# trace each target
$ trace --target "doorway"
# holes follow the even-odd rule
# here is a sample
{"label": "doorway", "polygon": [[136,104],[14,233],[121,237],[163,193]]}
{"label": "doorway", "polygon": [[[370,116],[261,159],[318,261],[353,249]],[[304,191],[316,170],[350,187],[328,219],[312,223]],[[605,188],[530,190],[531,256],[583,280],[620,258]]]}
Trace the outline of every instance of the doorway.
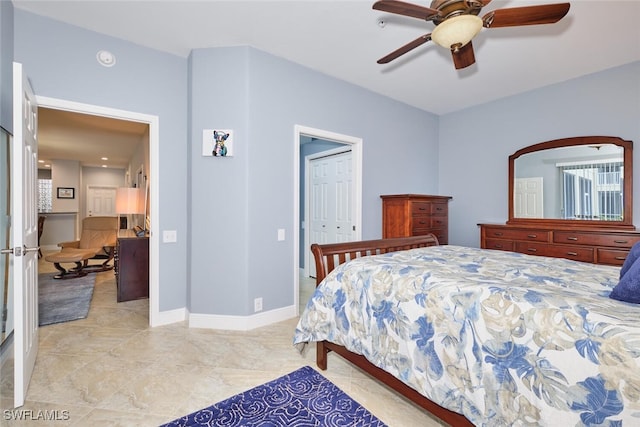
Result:
{"label": "doorway", "polygon": [[[149,222],[153,227],[158,225],[159,198],[159,118],[156,116],[88,104],[84,104],[60,99],[36,96],[39,107],[78,113],[93,116],[111,118],[131,122],[142,123],[148,125],[149,178],[148,183],[149,199]],[[156,233],[150,233],[149,240],[149,325],[153,327],[160,324],[159,303],[159,242]]]}
{"label": "doorway", "polygon": [[352,241],[355,228],[353,221],[353,202],[352,154],[350,145],[337,144],[338,148],[328,150],[305,156],[305,178],[303,228],[303,243],[304,264],[303,269],[305,277],[316,278],[314,259],[309,247],[310,243],[335,243]]}
{"label": "doorway", "polygon": [[[350,173],[352,181],[351,186],[353,193],[350,199],[352,203],[350,211],[351,217],[351,240],[361,240],[362,233],[361,229],[362,221],[362,138],[340,134],[333,132],[298,125],[294,125],[294,221],[294,303],[297,316],[299,314],[300,294],[300,281],[301,271],[306,273],[308,264],[314,260],[309,260],[308,251],[310,244],[307,230],[308,226],[308,220],[304,220],[304,212],[308,212],[308,193],[305,189],[305,159],[301,158],[302,146],[305,142],[314,139],[332,143],[328,149],[334,149],[341,146],[347,148],[340,151],[351,151]],[[304,264],[301,269],[301,260]]]}

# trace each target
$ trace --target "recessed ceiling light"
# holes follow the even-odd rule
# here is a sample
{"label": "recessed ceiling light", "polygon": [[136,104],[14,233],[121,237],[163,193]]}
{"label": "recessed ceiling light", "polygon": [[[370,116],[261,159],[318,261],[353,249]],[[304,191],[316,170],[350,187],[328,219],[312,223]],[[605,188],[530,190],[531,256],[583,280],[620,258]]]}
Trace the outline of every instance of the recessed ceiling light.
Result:
{"label": "recessed ceiling light", "polygon": [[49,168],[52,166],[50,164],[45,164],[44,166]]}
{"label": "recessed ceiling light", "polygon": [[38,163],[44,163],[44,160],[38,160]]}
{"label": "recessed ceiling light", "polygon": [[106,161],[109,159],[106,157],[101,157],[101,160]]}
{"label": "recessed ceiling light", "polygon": [[103,168],[107,168],[108,166],[103,164],[102,166]]}
{"label": "recessed ceiling light", "polygon": [[116,61],[116,59],[114,55],[110,52],[105,50],[100,50],[97,54],[96,56],[98,63],[106,67],[111,67],[115,65]]}

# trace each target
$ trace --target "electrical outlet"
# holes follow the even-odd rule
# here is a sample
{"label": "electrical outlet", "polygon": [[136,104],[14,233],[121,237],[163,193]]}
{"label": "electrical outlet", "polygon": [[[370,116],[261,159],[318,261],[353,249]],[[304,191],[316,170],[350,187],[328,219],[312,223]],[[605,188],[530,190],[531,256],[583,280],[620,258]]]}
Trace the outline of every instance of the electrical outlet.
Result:
{"label": "electrical outlet", "polygon": [[254,312],[258,312],[262,311],[263,307],[263,299],[260,297],[254,299]]}

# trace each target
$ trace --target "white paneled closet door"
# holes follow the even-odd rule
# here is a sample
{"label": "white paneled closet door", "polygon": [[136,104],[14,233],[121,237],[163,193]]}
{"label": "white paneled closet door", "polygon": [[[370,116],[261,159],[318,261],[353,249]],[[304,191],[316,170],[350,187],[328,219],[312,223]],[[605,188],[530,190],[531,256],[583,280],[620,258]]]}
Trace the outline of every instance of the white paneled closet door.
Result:
{"label": "white paneled closet door", "polygon": [[[353,218],[353,202],[352,155],[350,151],[315,159],[310,161],[309,206],[310,213],[309,218],[310,224],[309,243],[333,243],[344,242],[353,240],[354,231]],[[315,278],[315,263],[310,261],[309,270],[309,275]]]}

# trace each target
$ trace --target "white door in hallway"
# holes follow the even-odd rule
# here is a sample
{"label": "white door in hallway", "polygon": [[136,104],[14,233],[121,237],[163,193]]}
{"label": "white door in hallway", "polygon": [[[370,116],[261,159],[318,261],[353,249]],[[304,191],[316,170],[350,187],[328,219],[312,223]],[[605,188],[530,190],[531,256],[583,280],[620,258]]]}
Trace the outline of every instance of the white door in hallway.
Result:
{"label": "white door in hallway", "polygon": [[543,218],[543,177],[532,177],[530,178],[516,178],[515,181],[514,207],[515,213],[515,217],[520,218]]}
{"label": "white door in hallway", "polygon": [[14,406],[19,407],[23,405],[35,363],[38,350],[38,266],[37,183],[37,105],[35,96],[21,64],[13,63],[13,120],[14,134],[12,148],[12,178],[11,182],[12,202],[12,221],[11,228],[13,252],[14,320]]}
{"label": "white door in hallway", "polygon": [[[313,243],[339,243],[353,240],[354,231],[353,216],[353,204],[352,153],[349,151],[314,159],[309,162],[309,183],[308,187],[309,207],[309,246]],[[315,277],[315,265],[312,254],[308,266],[309,276]]]}
{"label": "white door in hallway", "polygon": [[87,193],[87,216],[113,216],[116,214],[115,210],[116,188],[111,187],[93,186],[89,186]]}

